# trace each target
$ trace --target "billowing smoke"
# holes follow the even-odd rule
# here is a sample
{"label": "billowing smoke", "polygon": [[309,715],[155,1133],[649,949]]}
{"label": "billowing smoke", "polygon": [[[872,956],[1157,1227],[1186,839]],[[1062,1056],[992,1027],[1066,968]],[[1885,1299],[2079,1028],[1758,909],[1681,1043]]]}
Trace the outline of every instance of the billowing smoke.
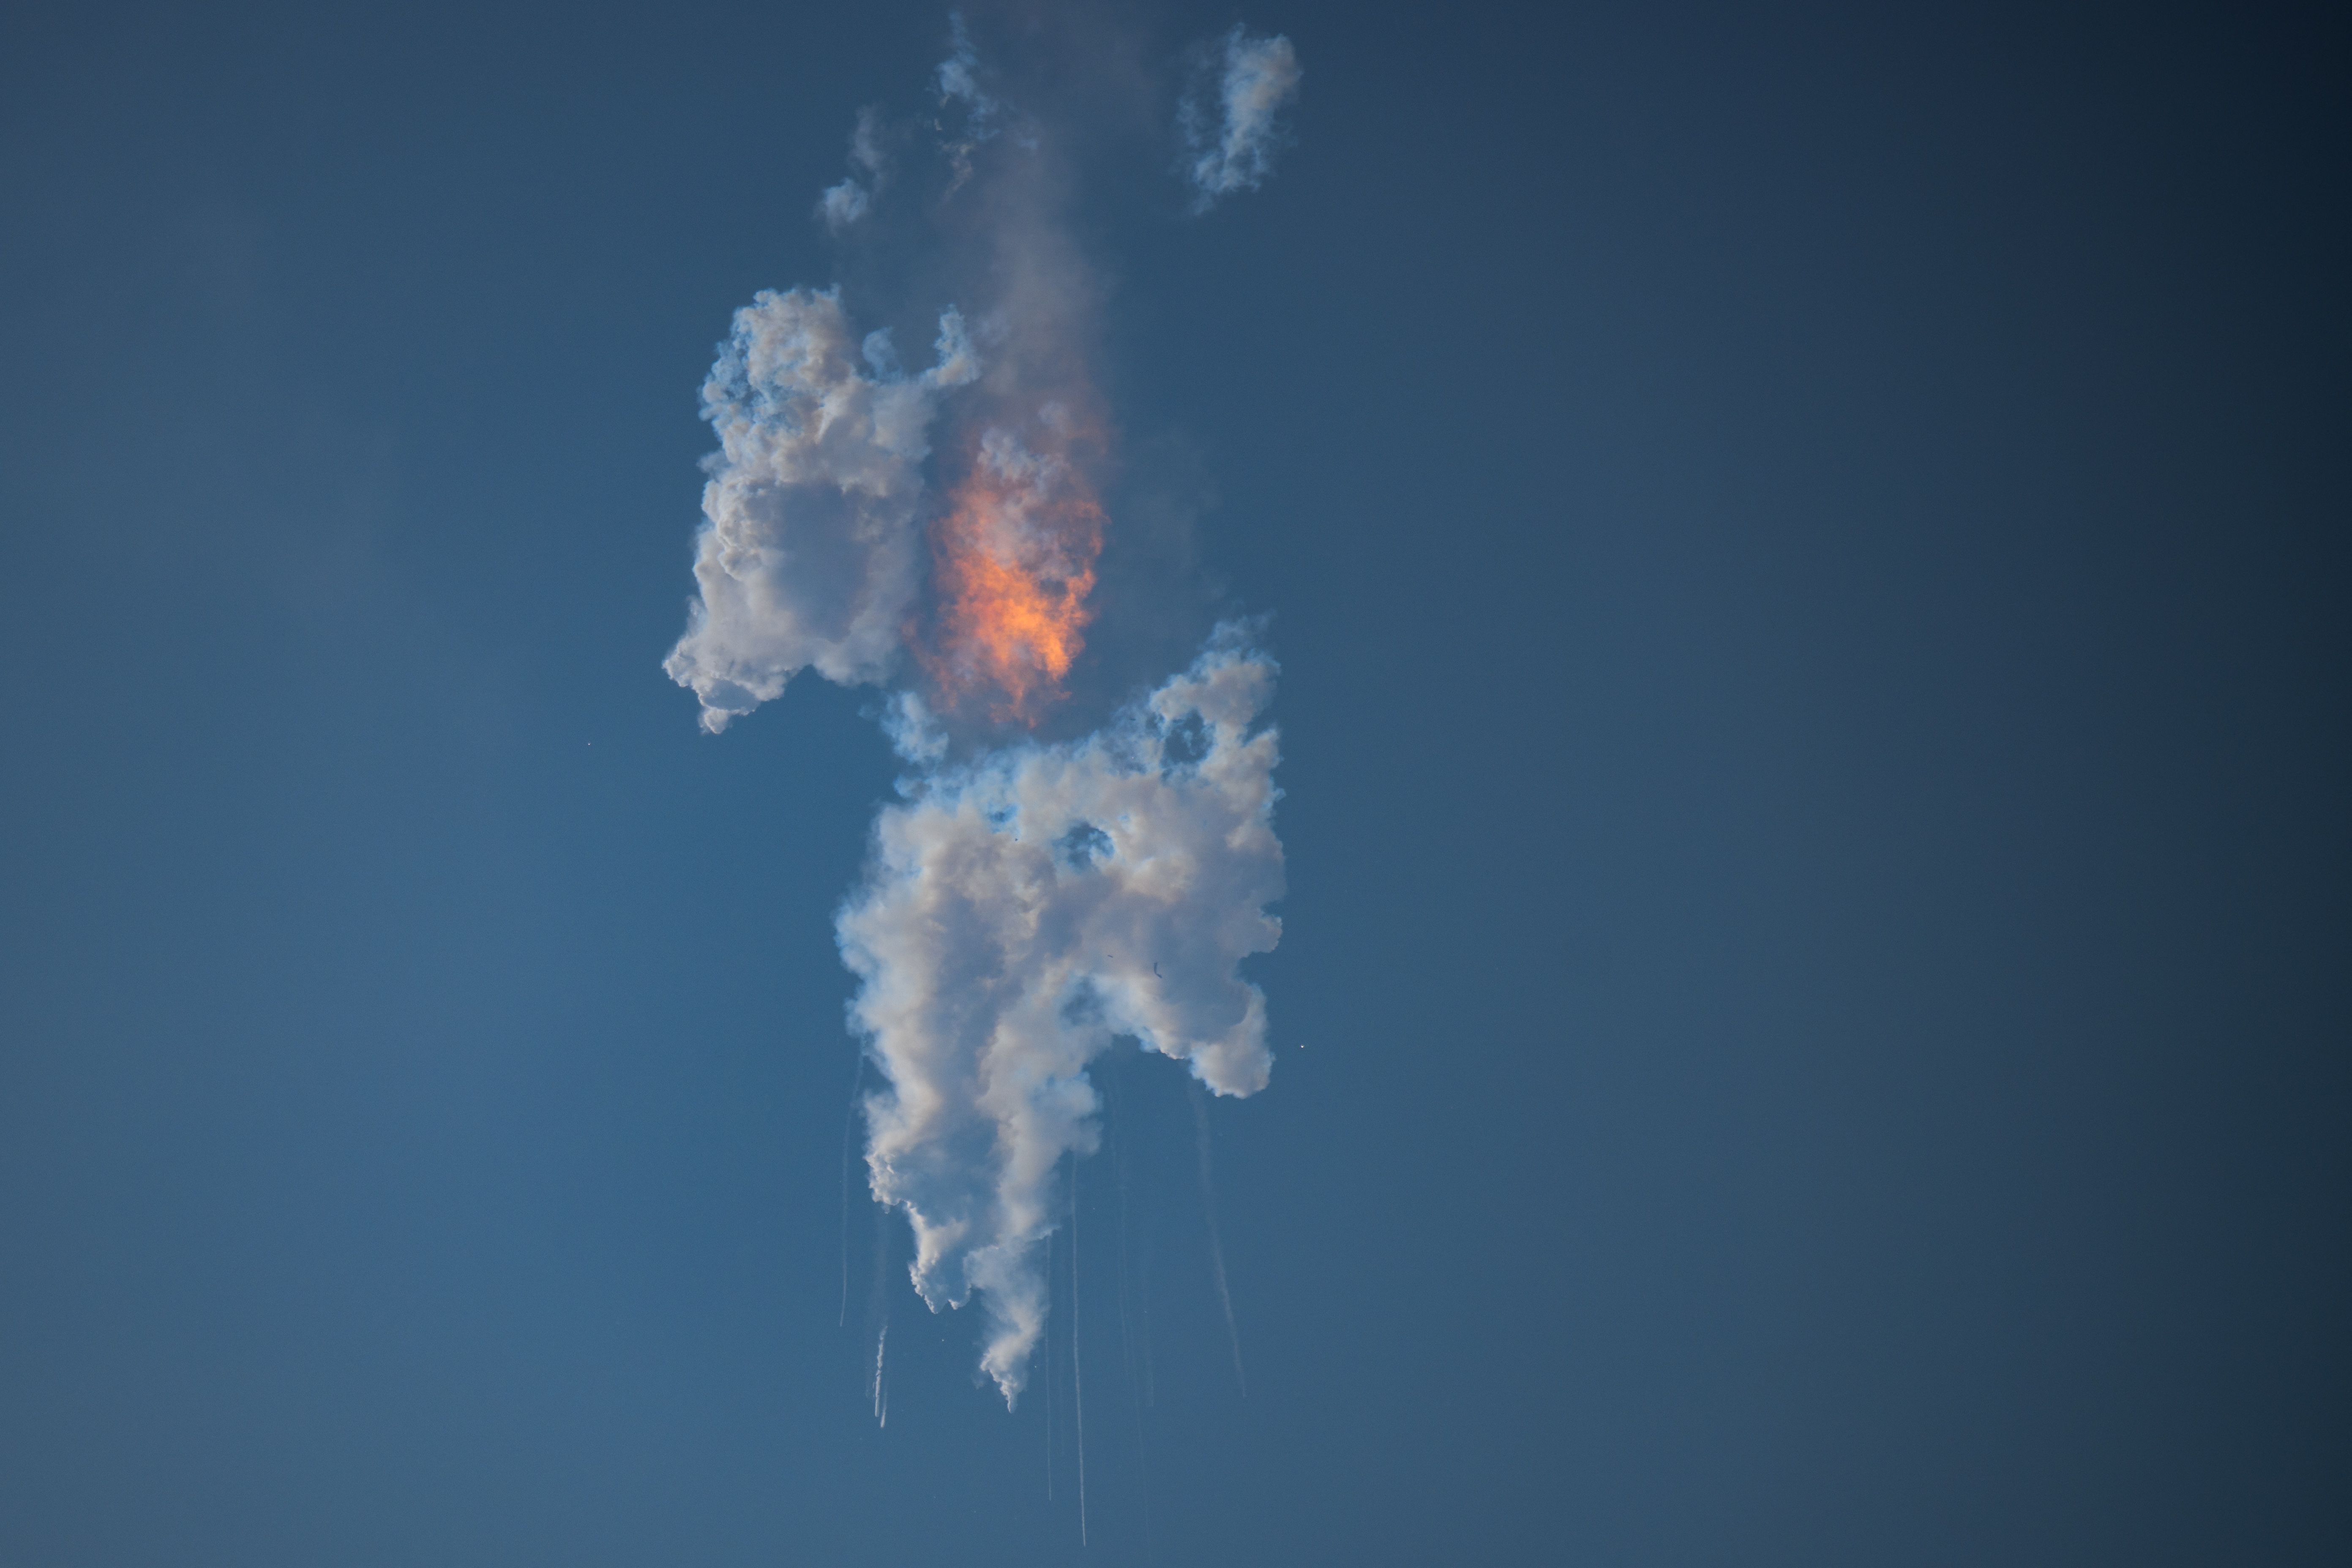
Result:
{"label": "billowing smoke", "polygon": [[1180,119],[1190,155],[1183,170],[1196,192],[1196,210],[1203,210],[1224,195],[1256,189],[1273,174],[1274,155],[1283,142],[1278,113],[1297,91],[1301,74],[1293,46],[1286,37],[1259,37],[1237,24],[1205,59],[1197,82],[1183,101]]}
{"label": "billowing smoke", "polygon": [[734,718],[777,696],[804,667],[845,686],[882,681],[893,669],[918,588],[919,529],[929,428],[940,393],[971,381],[979,372],[960,317],[951,308],[940,317],[937,364],[915,377],[900,374],[887,332],[856,337],[835,291],[763,291],[735,315],[734,331],[702,388],[705,415],[719,433],[722,449],[709,459],[695,573],[700,588],[687,631],[664,668],[701,700],[703,727],[718,733]]}
{"label": "billowing smoke", "polygon": [[1235,972],[1242,958],[1274,948],[1280,926],[1264,909],[1283,892],[1281,850],[1272,827],[1276,735],[1250,728],[1272,695],[1274,666],[1229,626],[1194,665],[1093,735],[1071,743],[1014,745],[910,783],[908,799],[881,813],[868,880],[839,915],[844,957],[863,983],[852,1010],[892,1089],[871,1101],[869,1162],[876,1195],[908,1211],[916,1235],[915,1288],[935,1310],[982,1292],[991,1324],[982,1366],[1009,1395],[1018,1391],[1045,1310],[1039,1249],[1056,1215],[1052,1174],[1064,1153],[1095,1152],[1098,1100],[1084,1069],[1119,1036],[1183,1062],[1217,1093],[1247,1096],[1267,1083],[1265,996]]}
{"label": "billowing smoke", "polygon": [[[929,115],[907,121],[860,114],[845,178],[822,194],[814,216],[830,233],[901,234],[885,216],[912,203],[944,246],[904,275],[951,279],[952,297],[904,302],[900,321],[938,325],[929,369],[905,371],[887,329],[860,332],[840,288],[763,292],[738,313],[702,395],[721,449],[709,460],[689,626],[665,668],[698,697],[710,732],[777,696],[803,668],[840,684],[891,687],[885,724],[909,772],[875,825],[867,871],[836,919],[842,955],[860,982],[851,1018],[886,1086],[865,1099],[870,1191],[911,1225],[914,1287],[934,1311],[980,1298],[988,1323],[981,1365],[1010,1403],[1022,1392],[1046,1320],[1046,1247],[1066,1212],[1055,1171],[1097,1149],[1098,1102],[1087,1065],[1122,1037],[1178,1061],[1216,1094],[1249,1096],[1269,1080],[1265,999],[1239,965],[1276,944],[1284,863],[1272,822],[1278,737],[1264,721],[1276,670],[1244,623],[1220,626],[1194,662],[1076,739],[1037,740],[1035,727],[1065,704],[1094,618],[1098,562],[1118,524],[1106,498],[1115,430],[1094,375],[1100,285],[1066,221],[1076,184],[1050,117],[1025,111],[958,20]],[[1196,139],[1187,180],[1204,199],[1256,186],[1270,172],[1277,111],[1298,79],[1289,43],[1229,34],[1212,132],[1196,103],[1178,130]],[[887,1390],[877,1332],[874,1394],[878,1419]],[[908,161],[917,131],[927,131],[937,159]]]}

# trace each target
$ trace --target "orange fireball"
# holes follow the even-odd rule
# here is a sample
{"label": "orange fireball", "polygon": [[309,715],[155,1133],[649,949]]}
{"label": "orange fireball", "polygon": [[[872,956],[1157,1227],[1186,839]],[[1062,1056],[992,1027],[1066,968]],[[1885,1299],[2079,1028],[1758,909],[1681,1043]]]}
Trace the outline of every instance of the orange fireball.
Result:
{"label": "orange fireball", "polygon": [[950,508],[934,531],[935,579],[940,599],[937,646],[922,654],[924,665],[950,704],[984,699],[991,719],[1034,725],[1045,708],[1064,695],[1062,682],[1082,648],[1104,528],[1103,508],[1077,469],[1060,455],[1031,453],[1006,431],[992,430],[982,438],[978,458],[951,493]]}

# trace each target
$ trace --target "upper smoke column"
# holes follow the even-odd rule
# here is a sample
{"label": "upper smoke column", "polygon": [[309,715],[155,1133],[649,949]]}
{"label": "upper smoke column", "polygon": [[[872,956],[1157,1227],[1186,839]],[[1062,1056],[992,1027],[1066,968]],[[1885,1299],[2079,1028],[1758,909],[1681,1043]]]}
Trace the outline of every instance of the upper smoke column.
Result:
{"label": "upper smoke column", "polygon": [[[911,798],[881,813],[867,875],[836,922],[845,960],[863,983],[851,1010],[891,1089],[869,1101],[871,1183],[877,1199],[906,1208],[916,1237],[915,1287],[934,1310],[982,1292],[992,1325],[982,1365],[1010,1402],[1021,1390],[1046,1310],[1041,1248],[1059,1213],[1052,1175],[1064,1153],[1093,1152],[1097,1100],[1084,1069],[1120,1035],[1181,1061],[1217,1093],[1246,1096],[1264,1087],[1270,1072],[1264,994],[1237,973],[1242,958],[1274,949],[1281,927],[1265,908],[1283,893],[1282,852],[1272,826],[1276,734],[1249,727],[1273,696],[1273,663],[1228,626],[1195,664],[1091,737],[1058,745],[1024,744],[908,784]],[[917,759],[933,755],[916,703],[901,704],[900,749]]]}
{"label": "upper smoke column", "polygon": [[935,366],[912,378],[900,373],[886,332],[857,340],[835,290],[763,291],[741,310],[703,388],[704,416],[719,433],[722,448],[709,458],[695,572],[699,586],[687,631],[664,666],[701,699],[703,728],[717,733],[732,719],[780,695],[792,677],[806,667],[840,684],[879,683],[891,673],[918,588],[920,560],[918,518],[929,433],[940,391],[972,381],[980,370],[956,311],[941,316]]}

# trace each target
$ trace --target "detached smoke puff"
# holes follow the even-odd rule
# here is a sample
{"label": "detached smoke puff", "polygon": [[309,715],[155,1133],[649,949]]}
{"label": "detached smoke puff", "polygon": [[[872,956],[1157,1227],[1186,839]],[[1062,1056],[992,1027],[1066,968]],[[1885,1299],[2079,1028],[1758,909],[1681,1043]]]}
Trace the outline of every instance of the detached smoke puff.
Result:
{"label": "detached smoke puff", "polygon": [[952,48],[950,57],[940,64],[935,72],[936,89],[942,102],[962,102],[970,118],[969,133],[977,140],[983,140],[993,132],[989,127],[1001,105],[979,86],[979,57],[960,12],[950,14]]}
{"label": "detached smoke puff", "polygon": [[832,234],[839,236],[869,213],[874,198],[888,181],[889,161],[884,147],[880,111],[870,106],[860,110],[848,157],[854,173],[823,192],[815,214]]}
{"label": "detached smoke puff", "polygon": [[824,191],[816,210],[819,217],[830,231],[838,235],[853,226],[871,209],[871,196],[866,188],[854,177],[849,177]]}
{"label": "detached smoke puff", "polygon": [[[1003,751],[906,784],[912,798],[882,813],[866,882],[836,923],[845,960],[864,983],[851,1010],[892,1088],[869,1101],[869,1166],[876,1196],[908,1211],[916,1238],[915,1287],[934,1310],[983,1293],[991,1325],[982,1365],[1010,1402],[1019,1394],[1047,1309],[1041,1251],[1058,1214],[1052,1176],[1064,1153],[1094,1152],[1097,1100],[1084,1068],[1119,1035],[1181,1061],[1217,1093],[1247,1096],[1268,1081],[1264,994],[1236,973],[1240,959],[1275,947],[1280,925],[1265,909],[1283,892],[1282,852],[1272,827],[1276,735],[1248,729],[1272,696],[1275,666],[1228,626],[1196,663],[1096,734],[1076,742]],[[920,712],[909,700],[895,725],[911,759],[926,760]]]}
{"label": "detached smoke puff", "polygon": [[1257,188],[1273,172],[1273,159],[1281,139],[1276,115],[1296,91],[1301,74],[1293,47],[1286,37],[1255,37],[1238,25],[1224,37],[1213,110],[1204,92],[1197,92],[1182,102],[1180,123],[1192,155],[1185,173],[1198,193],[1195,210],[1205,210],[1223,195]]}
{"label": "detached smoke puff", "polygon": [[872,334],[859,348],[836,291],[763,291],[735,315],[733,333],[702,388],[706,416],[719,432],[722,450],[709,458],[695,573],[700,587],[686,632],[664,668],[701,699],[703,726],[711,732],[782,692],[791,678],[807,666],[841,685],[882,681],[895,661],[918,584],[918,510],[937,395],[980,374],[957,312],[942,315],[936,366],[915,378],[900,374],[886,333]]}
{"label": "detached smoke puff", "polygon": [[961,13],[950,13],[953,51],[936,69],[935,87],[943,111],[950,104],[961,104],[964,121],[960,134],[949,132],[944,117],[936,122],[953,175],[949,187],[950,193],[961,187],[973,174],[975,151],[996,133],[996,121],[1003,105],[980,86],[981,62]]}

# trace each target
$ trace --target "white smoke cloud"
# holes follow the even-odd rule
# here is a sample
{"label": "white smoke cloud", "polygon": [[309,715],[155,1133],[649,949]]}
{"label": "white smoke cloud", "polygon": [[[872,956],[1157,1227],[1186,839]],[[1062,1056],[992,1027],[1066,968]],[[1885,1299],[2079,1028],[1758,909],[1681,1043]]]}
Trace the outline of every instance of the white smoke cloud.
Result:
{"label": "white smoke cloud", "polygon": [[1196,191],[1195,210],[1204,210],[1223,195],[1257,188],[1273,172],[1274,156],[1282,141],[1278,112],[1296,92],[1302,73],[1293,47],[1286,37],[1260,37],[1237,24],[1225,37],[1213,75],[1214,107],[1208,90],[1196,89],[1180,106],[1180,125],[1192,153],[1184,172]]}
{"label": "white smoke cloud", "polygon": [[[851,1012],[891,1087],[869,1100],[869,1170],[876,1196],[908,1212],[916,1238],[915,1287],[934,1311],[982,1292],[991,1324],[982,1364],[1010,1403],[1021,1391],[1047,1308],[1041,1252],[1057,1217],[1053,1173],[1065,1152],[1092,1153],[1099,1132],[1087,1064],[1121,1035],[1181,1061],[1216,1093],[1246,1096],[1265,1086],[1270,1069],[1264,994],[1237,973],[1241,959],[1274,948],[1281,928],[1265,907],[1283,893],[1282,851],[1272,828],[1276,734],[1249,728],[1271,699],[1276,668],[1238,627],[1225,626],[1196,663],[1088,738],[1057,744],[1024,744],[908,781],[907,800],[880,814],[867,878],[836,921],[844,959],[863,983]],[[895,729],[912,761],[938,755],[919,701],[900,701]]]}
{"label": "white smoke cloud", "polygon": [[918,585],[918,517],[930,426],[940,392],[973,380],[980,370],[957,311],[942,314],[935,366],[915,377],[900,373],[886,333],[869,334],[860,345],[835,290],[763,291],[734,316],[733,331],[703,386],[704,410],[722,446],[709,460],[695,573],[700,587],[688,626],[664,668],[701,700],[703,727],[713,732],[781,692],[804,667],[843,685],[880,682],[890,674]]}

